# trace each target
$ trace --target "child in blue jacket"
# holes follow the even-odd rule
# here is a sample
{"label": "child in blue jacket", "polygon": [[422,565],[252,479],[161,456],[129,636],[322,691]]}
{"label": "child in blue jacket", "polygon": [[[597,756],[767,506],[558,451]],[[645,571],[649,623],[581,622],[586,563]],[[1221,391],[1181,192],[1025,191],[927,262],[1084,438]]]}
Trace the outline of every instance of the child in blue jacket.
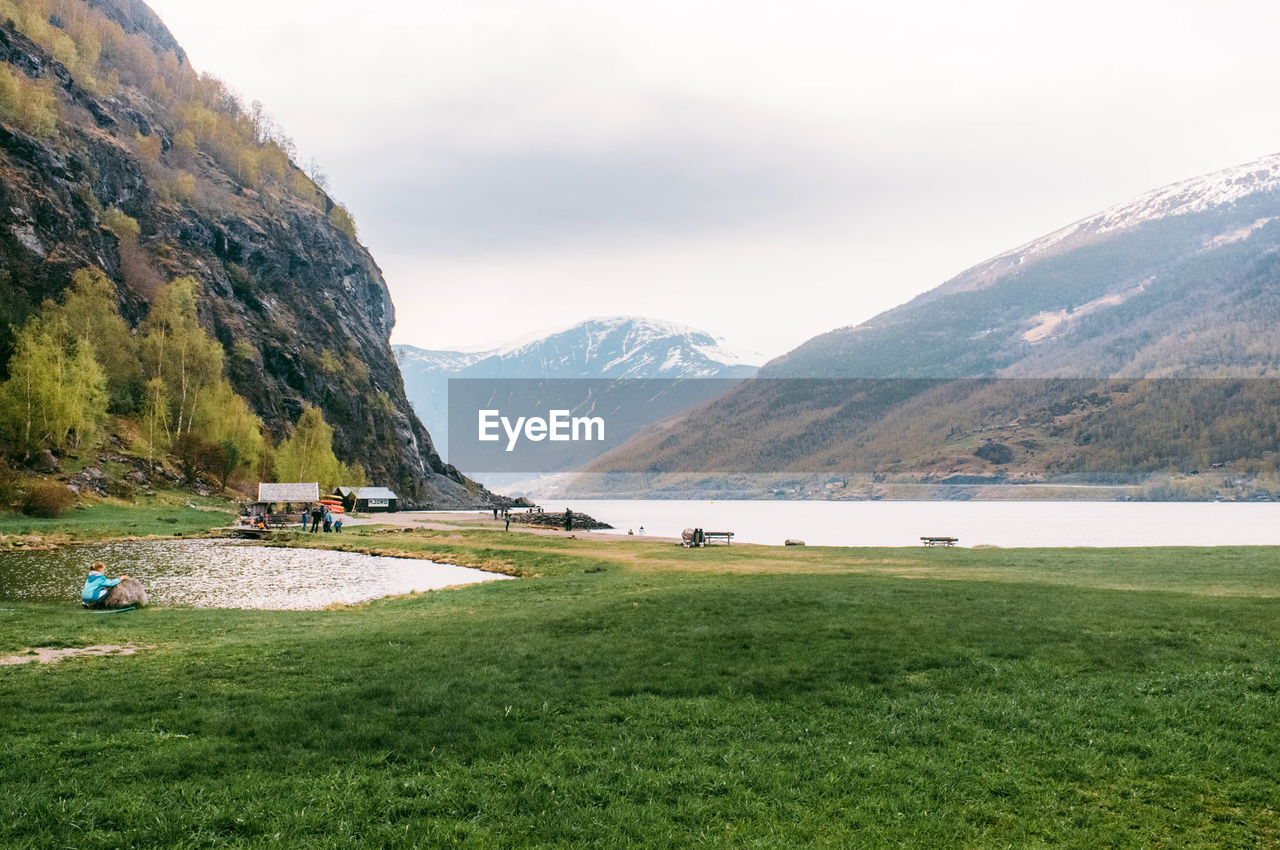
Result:
{"label": "child in blue jacket", "polygon": [[123,575],[115,579],[108,579],[105,575],[105,564],[101,562],[94,562],[91,566],[91,570],[87,577],[82,593],[82,601],[86,606],[95,607],[101,604],[109,593],[111,588],[130,576]]}

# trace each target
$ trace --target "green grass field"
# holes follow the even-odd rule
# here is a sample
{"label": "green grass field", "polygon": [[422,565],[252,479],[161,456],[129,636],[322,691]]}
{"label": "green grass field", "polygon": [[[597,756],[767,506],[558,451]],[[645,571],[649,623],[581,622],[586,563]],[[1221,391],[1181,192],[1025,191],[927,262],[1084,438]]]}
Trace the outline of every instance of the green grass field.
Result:
{"label": "green grass field", "polygon": [[136,655],[0,667],[0,847],[24,847],[851,846],[1262,846],[1280,843],[1280,598],[1280,551],[1271,549],[1025,550],[789,550],[746,546],[694,551],[648,541],[593,542],[527,534],[458,530],[429,533],[327,537],[328,544],[432,554],[537,577],[437,592],[342,610],[304,613],[155,609],[107,617],[35,604],[0,612],[0,656],[31,648],[133,643],[151,647]]}
{"label": "green grass field", "polygon": [[35,518],[12,512],[0,512],[0,543],[5,536],[37,536],[49,541],[79,541],[115,538],[203,534],[213,527],[228,525],[236,518],[231,503],[224,499],[213,497],[204,498],[180,491],[161,491],[149,496],[141,496],[134,505],[106,499],[75,508],[56,518]]}

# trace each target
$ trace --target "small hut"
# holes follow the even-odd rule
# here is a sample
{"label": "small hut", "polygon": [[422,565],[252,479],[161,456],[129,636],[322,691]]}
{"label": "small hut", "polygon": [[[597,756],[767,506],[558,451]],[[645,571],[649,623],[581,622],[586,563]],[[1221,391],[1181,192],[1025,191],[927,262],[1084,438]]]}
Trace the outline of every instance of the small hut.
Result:
{"label": "small hut", "polygon": [[356,510],[360,512],[398,512],[398,495],[387,487],[362,487],[355,490]]}
{"label": "small hut", "polygon": [[319,501],[319,489],[318,482],[302,483],[269,483],[263,482],[259,484],[257,503],[251,509],[251,513],[255,515],[260,513],[269,515],[273,523],[298,520],[288,515],[299,513],[305,513],[311,505]]}

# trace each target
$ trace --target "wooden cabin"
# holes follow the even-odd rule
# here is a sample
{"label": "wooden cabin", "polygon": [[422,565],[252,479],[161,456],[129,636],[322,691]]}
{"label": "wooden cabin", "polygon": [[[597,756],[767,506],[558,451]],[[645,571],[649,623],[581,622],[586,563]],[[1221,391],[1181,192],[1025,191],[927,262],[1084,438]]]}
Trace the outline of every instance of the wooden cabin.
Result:
{"label": "wooden cabin", "polygon": [[272,524],[300,521],[300,515],[305,513],[320,499],[318,482],[302,483],[271,483],[263,482],[259,484],[257,502],[250,507],[250,515],[267,514]]}
{"label": "wooden cabin", "polygon": [[354,491],[356,512],[397,512],[399,508],[398,494],[386,487],[362,487],[358,488],[338,487],[333,493],[345,501]]}

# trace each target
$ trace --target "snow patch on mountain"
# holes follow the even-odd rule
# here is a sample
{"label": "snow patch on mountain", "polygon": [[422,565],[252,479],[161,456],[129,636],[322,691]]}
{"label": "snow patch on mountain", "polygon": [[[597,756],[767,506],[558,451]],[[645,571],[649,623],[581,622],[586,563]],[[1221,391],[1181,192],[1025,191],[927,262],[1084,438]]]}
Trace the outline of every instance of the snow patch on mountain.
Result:
{"label": "snow patch on mountain", "polygon": [[457,371],[489,356],[493,352],[474,352],[435,350],[427,350],[405,345],[394,345],[393,349],[397,361],[403,371],[406,367],[437,371]]}
{"label": "snow patch on mountain", "polygon": [[560,331],[481,352],[423,350],[401,344],[395,347],[401,365],[431,372],[459,373],[487,377],[617,377],[639,378],[719,376],[729,366],[740,372],[758,366],[765,359],[760,353],[732,351],[723,341],[707,332],[672,322],[636,316],[617,316],[591,319]]}
{"label": "snow patch on mountain", "polygon": [[1042,342],[1067,330],[1073,321],[1107,307],[1119,306],[1134,296],[1143,293],[1156,279],[1153,275],[1133,288],[1103,296],[1073,309],[1042,312],[1031,318],[1034,326],[1022,335],[1023,341],[1034,344]]}
{"label": "snow patch on mountain", "polygon": [[[1109,208],[974,266],[921,298],[927,301],[942,295],[981,289],[1005,274],[1025,264],[1070,250],[1097,240],[1110,233],[1133,228],[1147,222],[1207,211],[1259,193],[1280,191],[1280,152],[1254,161],[1171,184]],[[1246,238],[1270,219],[1258,221],[1245,232],[1234,231],[1217,237],[1228,242]]]}
{"label": "snow patch on mountain", "polygon": [[1257,193],[1280,190],[1280,153],[1244,164],[1186,180],[1155,190],[1131,201],[1113,206],[1094,216],[1078,222],[1011,252],[1024,257],[1039,254],[1081,232],[1099,235],[1121,229],[1134,227],[1144,222],[1205,211]]}

